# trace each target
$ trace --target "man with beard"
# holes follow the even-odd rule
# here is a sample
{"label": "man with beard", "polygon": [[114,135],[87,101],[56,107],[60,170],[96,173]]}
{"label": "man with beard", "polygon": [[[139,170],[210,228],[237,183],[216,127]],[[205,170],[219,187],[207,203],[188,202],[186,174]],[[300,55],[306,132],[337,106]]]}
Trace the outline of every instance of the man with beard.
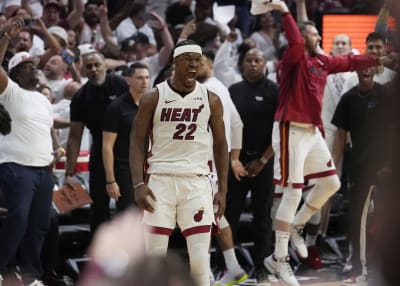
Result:
{"label": "man with beard", "polygon": [[[50,131],[53,124],[53,116],[51,104],[42,94],[35,90],[38,83],[37,64],[37,58],[33,58],[26,52],[19,52],[9,60],[9,77],[4,69],[0,68],[0,102],[9,112],[12,119],[12,132],[6,136],[0,136],[0,186],[5,196],[8,213],[0,231],[0,283],[7,270],[7,264],[16,257],[16,262],[20,269],[24,285],[43,285],[39,280],[42,274],[40,255],[44,237],[49,227],[53,185],[54,185],[49,166],[53,159],[53,149]],[[18,34],[23,25],[23,20],[15,20],[0,39],[0,60],[3,60],[4,55],[11,38]]]}
{"label": "man with beard", "polygon": [[65,178],[65,184],[71,185],[80,149],[83,131],[85,126],[90,130],[92,137],[92,142],[89,165],[90,176],[89,180],[90,194],[93,200],[91,207],[91,230],[93,234],[97,226],[110,218],[109,203],[109,198],[106,191],[106,180],[102,157],[102,134],[105,110],[110,103],[122,94],[128,91],[128,86],[123,78],[112,74],[106,74],[106,67],[104,55],[94,49],[90,49],[86,54],[82,55],[82,63],[89,81],[75,94],[71,102],[70,109],[70,130],[67,145],[67,154]]}
{"label": "man with beard", "polygon": [[[322,123],[321,114],[323,94],[328,74],[367,68],[387,62],[391,59],[374,55],[351,55],[331,57],[317,53],[321,38],[313,22],[305,22],[297,26],[284,0],[274,3],[270,2],[266,5],[281,12],[284,30],[289,44],[288,48],[283,56],[280,71],[280,90],[272,137],[272,143],[276,159],[274,165],[274,182],[277,188],[282,188],[283,196],[275,217],[276,241],[274,254],[264,259],[264,264],[270,272],[276,275],[290,286],[299,286],[289,263],[288,250],[289,237],[291,244],[301,257],[307,258],[308,252],[301,234],[305,224],[341,186],[331,155],[320,130]],[[296,213],[305,183],[312,178],[314,184],[300,210]]]}
{"label": "man with beard", "polygon": [[[54,26],[60,26],[64,28],[68,28],[73,29],[77,28],[80,22],[79,20],[82,14],[83,8],[83,0],[73,0],[73,9],[64,20],[62,17],[61,19],[63,10],[62,4],[57,0],[47,0],[43,8],[42,19],[45,24],[47,28]],[[26,4],[29,5],[31,4]]]}
{"label": "man with beard", "polygon": [[99,7],[103,4],[103,1],[90,0],[86,2],[84,8],[83,17],[80,21],[81,30],[79,39],[79,43],[82,44],[90,43],[94,47],[99,50],[106,44],[102,36],[100,29]]}

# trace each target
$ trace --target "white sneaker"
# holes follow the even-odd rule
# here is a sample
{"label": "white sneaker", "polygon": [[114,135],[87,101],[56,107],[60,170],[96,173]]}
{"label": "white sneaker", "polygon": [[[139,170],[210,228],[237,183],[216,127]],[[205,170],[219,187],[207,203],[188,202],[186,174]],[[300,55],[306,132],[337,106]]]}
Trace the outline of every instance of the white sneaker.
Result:
{"label": "white sneaker", "polygon": [[227,271],[220,280],[219,280],[213,285],[218,286],[230,286],[238,284],[248,279],[248,275],[247,274],[242,268],[238,268],[238,270],[234,271]]}
{"label": "white sneaker", "polygon": [[287,286],[300,286],[295,276],[289,263],[289,257],[278,258],[278,259],[273,256],[275,255],[271,255],[264,259],[264,266],[273,274],[277,275],[283,282],[287,284]]}
{"label": "white sneaker", "polygon": [[211,269],[210,269],[209,273],[210,285],[211,286],[215,285],[215,281],[216,283],[214,275]]}
{"label": "white sneaker", "polygon": [[367,277],[365,275],[361,275],[356,277],[351,277],[347,279],[342,281],[343,285],[363,286],[367,286],[368,285],[367,281]]}
{"label": "white sneaker", "polygon": [[45,286],[42,281],[38,280],[34,280],[33,282],[27,285],[28,286]]}
{"label": "white sneaker", "polygon": [[301,234],[302,234],[303,228],[305,226],[293,226],[291,229],[290,236],[290,240],[291,246],[297,253],[300,257],[300,258],[305,259],[308,257],[308,250],[305,244],[305,242]]}

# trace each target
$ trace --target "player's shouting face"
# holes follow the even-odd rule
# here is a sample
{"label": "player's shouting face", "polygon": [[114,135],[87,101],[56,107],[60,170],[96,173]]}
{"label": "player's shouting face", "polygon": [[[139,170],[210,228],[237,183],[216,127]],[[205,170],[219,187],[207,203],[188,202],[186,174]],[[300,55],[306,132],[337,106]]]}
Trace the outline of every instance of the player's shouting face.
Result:
{"label": "player's shouting face", "polygon": [[178,56],[175,60],[175,78],[183,83],[184,87],[188,88],[192,88],[195,86],[196,76],[198,70],[201,63],[201,54],[197,53],[184,53]]}

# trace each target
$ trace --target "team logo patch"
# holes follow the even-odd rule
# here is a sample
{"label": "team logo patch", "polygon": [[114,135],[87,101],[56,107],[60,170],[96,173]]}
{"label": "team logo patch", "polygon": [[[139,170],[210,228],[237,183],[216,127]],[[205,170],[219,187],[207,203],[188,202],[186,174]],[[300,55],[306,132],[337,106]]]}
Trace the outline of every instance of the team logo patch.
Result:
{"label": "team logo patch", "polygon": [[328,168],[329,167],[332,167],[332,160],[330,159],[327,163]]}
{"label": "team logo patch", "polygon": [[202,220],[204,212],[204,208],[203,207],[201,208],[196,212],[198,213],[195,213],[193,219],[194,217],[194,221],[199,222]]}

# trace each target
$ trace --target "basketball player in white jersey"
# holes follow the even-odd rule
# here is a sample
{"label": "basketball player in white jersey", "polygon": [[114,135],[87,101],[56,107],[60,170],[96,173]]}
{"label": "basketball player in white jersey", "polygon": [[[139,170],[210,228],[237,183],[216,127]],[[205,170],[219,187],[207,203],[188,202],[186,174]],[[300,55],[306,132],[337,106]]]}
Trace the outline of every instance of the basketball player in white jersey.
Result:
{"label": "basketball player in white jersey", "polygon": [[[143,222],[151,227],[151,231],[146,234],[146,252],[150,255],[166,255],[169,237],[177,223],[187,243],[191,271],[199,286],[209,286],[208,253],[211,225],[214,219],[213,204],[219,207],[215,216],[219,219],[224,213],[226,201],[228,162],[228,156],[223,119],[223,110],[221,102],[217,95],[209,91],[195,79],[201,61],[202,51],[200,46],[188,39],[177,44],[173,54],[174,74],[171,79],[161,83],[153,90],[142,97],[131,137],[130,162],[136,202],[144,211]],[[207,176],[209,172],[208,161],[211,141],[213,144],[213,150],[219,183],[219,191],[213,202],[211,185]],[[151,150],[147,160],[148,165],[146,181],[144,177],[145,143],[148,134],[150,136]]]}

